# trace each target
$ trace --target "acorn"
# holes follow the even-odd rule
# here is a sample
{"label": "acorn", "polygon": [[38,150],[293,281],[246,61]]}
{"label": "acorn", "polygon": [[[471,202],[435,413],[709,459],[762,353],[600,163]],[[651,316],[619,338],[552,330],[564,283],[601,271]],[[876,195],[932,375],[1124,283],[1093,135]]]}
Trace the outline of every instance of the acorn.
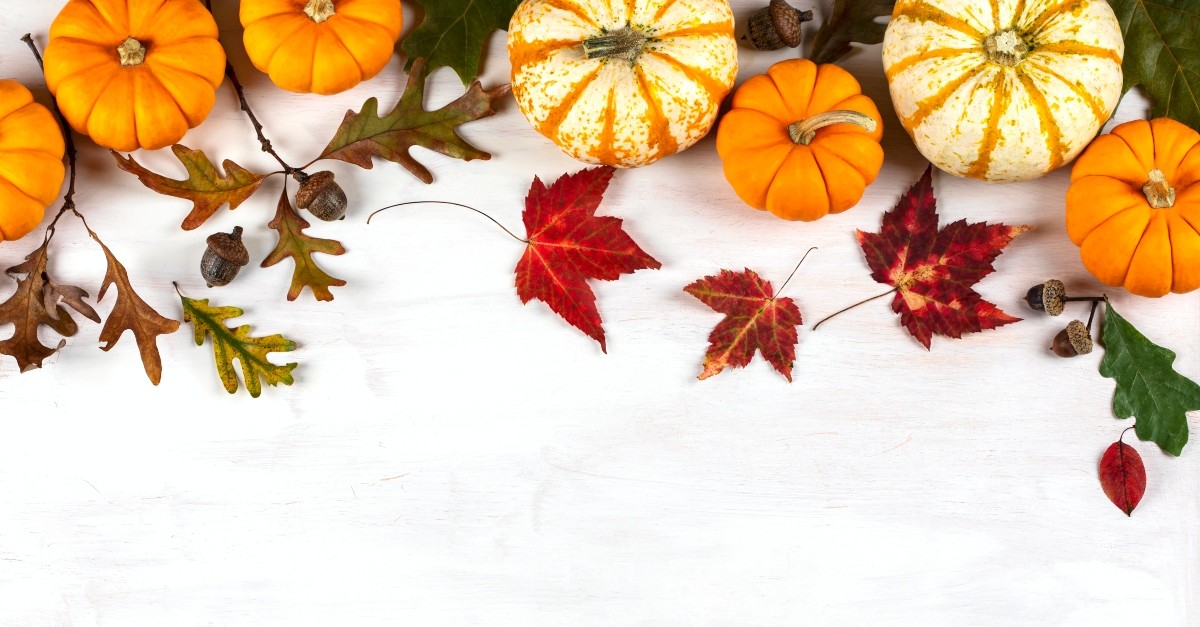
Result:
{"label": "acorn", "polygon": [[1058,333],[1053,340],[1051,350],[1060,357],[1068,358],[1090,353],[1093,349],[1093,342],[1090,334],[1090,330],[1081,320],[1072,320],[1067,327]]}
{"label": "acorn", "polygon": [[200,268],[202,276],[210,287],[227,285],[235,278],[241,268],[249,263],[248,251],[241,240],[243,228],[237,225],[231,233],[218,232],[211,235],[207,238],[207,248],[201,260]]}
{"label": "acorn", "polygon": [[347,206],[347,197],[342,188],[335,182],[333,173],[329,171],[321,171],[311,175],[296,171],[293,177],[301,183],[295,198],[298,207],[306,209],[316,217],[324,221],[331,221],[344,219]]}
{"label": "acorn", "polygon": [[812,10],[801,11],[792,7],[784,0],[771,0],[770,5],[751,15],[747,31],[749,39],[755,48],[761,50],[776,50],[786,47],[798,47],[802,40],[801,24],[814,19]]}
{"label": "acorn", "polygon": [[1060,280],[1050,279],[1039,285],[1035,285],[1028,290],[1025,299],[1031,308],[1038,311],[1044,311],[1052,316],[1058,316],[1063,312],[1066,295],[1065,286]]}

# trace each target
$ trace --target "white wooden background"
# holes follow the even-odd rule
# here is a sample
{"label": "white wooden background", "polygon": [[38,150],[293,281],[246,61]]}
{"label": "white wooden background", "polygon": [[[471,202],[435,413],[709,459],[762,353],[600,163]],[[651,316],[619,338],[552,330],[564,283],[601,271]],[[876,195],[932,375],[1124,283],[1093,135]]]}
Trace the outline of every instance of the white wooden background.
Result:
{"label": "white wooden background", "polygon": [[[179,230],[187,203],[150,193],[87,140],[81,142],[79,207],[129,269],[143,297],[167,315],[182,315],[170,281],[194,296],[244,308],[257,333],[281,332],[301,343],[294,387],[268,388],[260,399],[224,393],[214,373],[211,348],[193,346],[190,329],[159,340],[166,368],[159,388],[146,382],[131,335],[108,354],[97,349],[98,326],[89,324],[40,370],[22,375],[7,357],[0,364],[0,625],[822,625],[1200,625],[1200,454],[1192,444],[1178,460],[1140,442],[1151,486],[1132,519],[1108,503],[1097,482],[1097,459],[1126,425],[1109,411],[1113,382],[1097,375],[1100,352],[1068,361],[1048,353],[1049,339],[1070,319],[1036,316],[1019,301],[1027,286],[1059,276],[1073,293],[1099,292],[1063,231],[1066,169],[1029,184],[996,186],[937,175],[941,218],[1031,223],[979,287],[987,298],[1028,321],[958,341],[937,338],[928,353],[904,332],[884,301],[873,302],[813,332],[802,326],[793,385],[762,362],[697,382],[708,333],[721,317],[682,291],[684,284],[722,268],[753,268],[778,285],[809,246],[819,247],[787,289],[809,322],[885,288],[871,281],[852,231],[872,228],[925,167],[891,112],[877,46],[844,60],[885,112],[887,163],[859,207],[812,224],[787,223],[741,205],[723,179],[712,139],[650,168],[618,173],[603,205],[664,267],[596,285],[610,354],[538,304],[520,305],[511,274],[522,248],[482,218],[463,210],[432,206],[394,210],[365,225],[369,210],[397,201],[435,199],[469,203],[518,230],[524,195],[534,174],[548,180],[580,167],[529,128],[510,99],[495,117],[463,128],[463,135],[497,157],[465,164],[417,149],[436,176],[427,187],[390,162],[369,171],[331,164],[353,200],[348,220],[311,229],[344,242],[350,254],[320,261],[349,284],[329,303],[284,301],[291,265],[249,269],[229,288],[207,290],[196,270],[206,234],[242,224],[255,260],[267,254],[279,178],[235,212],[224,210],[199,232]],[[303,164],[323,147],[343,113],[375,95],[390,107],[404,86],[401,60],[353,91],[327,98],[284,93],[251,68],[242,50],[235,2],[216,2],[222,37],[275,144],[287,159]],[[1109,289],[1116,307],[1150,337],[1178,351],[1178,370],[1200,378],[1200,301],[1195,294],[1150,301]],[[45,101],[45,85],[19,35],[31,30],[41,45],[61,2],[6,2],[0,14],[0,74],[21,80]],[[257,169],[272,168],[226,85],[208,122],[185,137],[185,144]],[[66,217],[52,250],[54,276],[96,291],[103,257],[77,224]],[[510,69],[497,32],[483,68],[485,86],[506,82]],[[436,107],[462,93],[456,75],[441,69],[430,80],[429,104]],[[743,79],[793,54],[741,51]],[[0,245],[0,266],[16,265],[37,241]],[[167,151],[135,156],[160,172],[183,173]],[[1120,121],[1145,115],[1144,101],[1132,97],[1119,110]],[[741,23],[760,2],[734,0]],[[405,2],[406,31],[416,20]]]}

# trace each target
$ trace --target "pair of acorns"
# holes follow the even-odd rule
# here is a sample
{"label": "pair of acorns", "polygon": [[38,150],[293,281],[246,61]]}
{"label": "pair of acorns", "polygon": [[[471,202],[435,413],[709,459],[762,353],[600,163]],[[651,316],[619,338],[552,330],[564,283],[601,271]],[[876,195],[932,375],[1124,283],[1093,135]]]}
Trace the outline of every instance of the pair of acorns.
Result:
{"label": "pair of acorns", "polygon": [[1073,320],[1053,338],[1051,349],[1056,355],[1067,358],[1090,353],[1093,349],[1093,341],[1091,335],[1091,328],[1097,306],[1106,297],[1068,297],[1062,280],[1050,279],[1041,284],[1031,287],[1024,298],[1032,309],[1045,312],[1052,316],[1057,316],[1063,313],[1065,303],[1081,301],[1093,303],[1086,326],[1080,319]]}
{"label": "pair of acorns", "polygon": [[[207,248],[201,260],[200,268],[202,276],[209,287],[228,285],[242,268],[249,263],[249,254],[241,238],[243,228],[237,225],[230,233],[219,232],[211,235],[206,240]],[[318,219],[329,221],[344,219],[347,203],[347,197],[341,187],[335,182],[333,172],[321,171],[310,176],[300,171],[295,171],[292,175],[300,184],[295,200],[297,206],[308,211]]]}

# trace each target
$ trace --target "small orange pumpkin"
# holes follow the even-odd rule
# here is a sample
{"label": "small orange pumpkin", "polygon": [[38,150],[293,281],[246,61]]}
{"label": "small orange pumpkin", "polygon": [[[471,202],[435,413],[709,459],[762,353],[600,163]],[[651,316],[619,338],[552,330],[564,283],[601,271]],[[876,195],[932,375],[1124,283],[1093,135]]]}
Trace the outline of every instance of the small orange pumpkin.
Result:
{"label": "small orange pumpkin", "polygon": [[750,78],[734,93],[731,111],[721,120],[717,137],[717,150],[724,164],[725,175],[739,197],[748,204],[785,219],[811,221],[832,213],[839,213],[855,205],[878,174],[883,162],[881,115],[872,100],[861,93],[859,83],[847,72],[834,64],[817,65],[803,58],[777,62],[764,74]]}
{"label": "small orange pumpkin", "polygon": [[52,23],[44,60],[47,84],[65,118],[75,130],[88,135],[96,144],[121,151],[161,148],[178,142],[192,128],[203,122],[215,102],[215,91],[224,78],[225,54],[217,39],[218,29],[213,17],[198,0],[70,0]]}
{"label": "small orange pumpkin", "polygon": [[1140,119],[1122,124],[1092,142],[1074,164],[1066,200],[1067,235],[1079,247],[1084,266],[1104,284],[1124,287],[1133,294],[1156,297],[1172,292],[1183,293],[1200,288],[1200,133],[1167,117],[1148,121]]}
{"label": "small orange pumpkin", "polygon": [[61,129],[49,109],[34,101],[30,91],[13,79],[0,80],[0,241],[18,239],[29,233],[41,222],[46,207],[56,199],[64,179],[64,142]]}
{"label": "small orange pumpkin", "polygon": [[286,90],[304,93],[332,94],[342,92],[374,76],[388,64],[402,27],[402,14],[399,0],[254,0],[240,3],[240,20],[245,29],[243,39],[249,58],[258,70],[268,74],[273,83]]}

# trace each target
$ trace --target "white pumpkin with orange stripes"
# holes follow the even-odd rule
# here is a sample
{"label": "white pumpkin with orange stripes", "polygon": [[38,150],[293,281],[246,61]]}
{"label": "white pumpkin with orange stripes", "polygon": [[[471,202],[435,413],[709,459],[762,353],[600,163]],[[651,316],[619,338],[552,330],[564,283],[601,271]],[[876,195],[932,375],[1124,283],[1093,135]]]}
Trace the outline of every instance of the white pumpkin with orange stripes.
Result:
{"label": "white pumpkin with orange stripes", "polygon": [[1118,20],[1105,0],[898,0],[883,42],[884,67],[896,113],[923,155],[940,168],[956,175],[992,181],[1016,181],[1036,178],[1072,160],[1096,134],[1115,108],[1122,93],[1122,61],[1124,45]]}
{"label": "white pumpkin with orange stripes", "polygon": [[517,8],[509,27],[508,48],[512,65],[512,88],[519,107],[531,124],[568,154],[582,161],[622,167],[647,165],[690,146],[710,132],[720,104],[733,85],[737,70],[737,53],[732,12],[726,0],[526,0]]}

